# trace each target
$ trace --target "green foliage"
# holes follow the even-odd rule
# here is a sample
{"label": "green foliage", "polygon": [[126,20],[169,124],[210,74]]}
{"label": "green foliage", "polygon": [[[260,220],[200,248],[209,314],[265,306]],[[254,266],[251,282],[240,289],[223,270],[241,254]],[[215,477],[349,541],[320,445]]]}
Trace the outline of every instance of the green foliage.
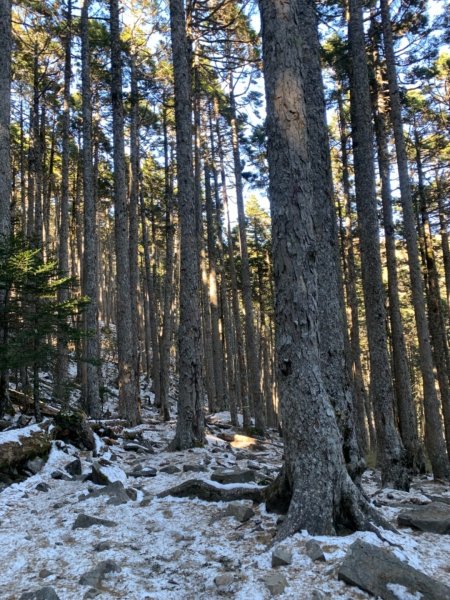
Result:
{"label": "green foliage", "polygon": [[57,331],[62,332],[67,341],[72,341],[79,337],[80,333],[71,323],[87,303],[87,299],[69,295],[69,300],[62,302],[58,302],[58,291],[64,288],[71,288],[74,284],[74,280],[60,274],[55,260],[42,260],[42,248],[35,248],[23,240],[16,238],[0,246],[0,297],[2,301],[0,309],[0,329],[3,338],[0,347],[0,370],[17,369],[22,367],[49,368],[56,353],[56,346],[54,342]]}

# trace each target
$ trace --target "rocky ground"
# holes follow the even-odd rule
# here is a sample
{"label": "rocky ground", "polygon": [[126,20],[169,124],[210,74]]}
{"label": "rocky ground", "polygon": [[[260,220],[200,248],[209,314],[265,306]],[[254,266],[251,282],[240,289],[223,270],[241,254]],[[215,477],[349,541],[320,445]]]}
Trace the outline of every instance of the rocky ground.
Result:
{"label": "rocky ground", "polygon": [[275,596],[281,599],[341,600],[370,598],[362,587],[387,600],[450,600],[450,546],[450,486],[424,478],[415,480],[409,493],[380,489],[377,473],[369,469],[364,476],[364,487],[373,502],[397,528],[399,533],[383,532],[384,541],[371,532],[341,537],[311,537],[304,531],[278,545],[273,543],[278,515],[268,514],[263,505],[247,500],[215,502],[163,494],[168,490],[191,479],[203,481],[208,494],[244,488],[251,497],[275,476],[281,464],[282,442],[275,431],[263,441],[249,438],[232,429],[227,413],[208,416],[207,446],[185,452],[167,452],[167,446],[174,434],[175,422],[161,423],[151,405],[144,408],[144,424],[130,430],[113,421],[104,421],[93,452],[81,450],[61,441],[54,442],[47,462],[34,461],[28,465],[32,476],[6,487],[0,494],[0,599],[73,600],[86,598],[140,600],[207,600],[226,598],[261,600]]}

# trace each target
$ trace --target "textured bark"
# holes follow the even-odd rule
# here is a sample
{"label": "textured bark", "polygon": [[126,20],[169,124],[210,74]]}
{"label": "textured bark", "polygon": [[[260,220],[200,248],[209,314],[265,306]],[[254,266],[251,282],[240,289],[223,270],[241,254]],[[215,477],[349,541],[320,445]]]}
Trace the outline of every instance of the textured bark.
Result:
{"label": "textured bark", "polygon": [[376,437],[371,415],[369,399],[364,382],[361,360],[361,350],[359,316],[359,302],[356,287],[356,271],[354,251],[354,240],[352,228],[352,212],[348,158],[346,125],[343,107],[342,93],[339,89],[338,97],[342,167],[342,182],[344,191],[345,203],[344,211],[345,215],[341,215],[341,219],[345,222],[342,245],[344,272],[344,280],[348,304],[350,309],[350,351],[352,368],[354,403],[357,416],[359,444],[362,450],[366,452],[369,446],[365,421],[366,416],[369,431],[370,449],[375,448]]}
{"label": "textured bark", "polygon": [[409,483],[405,467],[405,452],[394,419],[394,395],[387,344],[386,319],[382,278],[375,178],[371,108],[367,62],[366,58],[362,8],[358,0],[349,0],[349,36],[351,64],[350,68],[352,129],[355,175],[355,189],[360,232],[360,239],[362,274],[370,360],[371,386],[377,437],[377,460],[381,469],[383,485],[387,485],[402,489],[407,488]]}
{"label": "textured bark", "polygon": [[[62,126],[61,187],[60,210],[60,224],[58,236],[59,240],[58,253],[58,267],[66,277],[69,271],[69,156],[70,132],[70,89],[72,74],[71,56],[72,28],[72,2],[68,0],[64,44],[64,80]],[[55,372],[55,383],[54,392],[55,398],[65,406],[69,399],[68,378],[68,352],[67,341],[63,333],[59,330],[57,338],[57,356]],[[63,286],[58,291],[58,302],[66,302],[69,296],[67,287]]]}
{"label": "textured bark", "polygon": [[117,306],[116,319],[119,375],[119,411],[121,418],[127,419],[133,426],[140,422],[139,391],[137,368],[133,346],[133,315],[130,300],[131,291],[129,249],[129,223],[127,211],[127,197],[124,144],[124,124],[122,90],[122,67],[118,0],[110,0],[111,66],[111,85],[113,128],[114,193],[115,225],[116,276],[117,286]]}
{"label": "textured bark", "polygon": [[395,391],[396,395],[398,420],[400,432],[405,449],[408,468],[414,473],[425,471],[424,455],[419,442],[417,428],[417,422],[407,357],[402,318],[400,308],[395,240],[395,232],[392,209],[393,200],[391,191],[390,172],[390,160],[387,140],[386,123],[386,118],[383,99],[379,97],[379,93],[377,81],[373,79],[372,86],[374,91],[373,98],[373,105],[378,155],[378,161],[381,180],[381,191],[385,237],[386,259],[388,274],[388,284],[389,312],[392,336],[392,347]]}
{"label": "textured bark", "polygon": [[232,144],[236,190],[241,261],[242,265],[241,270],[243,304],[244,302],[245,341],[249,397],[250,403],[255,419],[255,428],[262,434],[265,430],[265,407],[262,396],[260,382],[260,376],[253,315],[252,292],[246,233],[246,226],[243,193],[242,170],[241,164],[237,122],[236,107],[234,95],[233,82],[231,82],[230,100]]}
{"label": "textured bark", "polygon": [[11,28],[11,4],[10,0],[0,0],[0,238],[8,238],[11,226],[10,219],[11,188],[12,182],[10,152],[10,128],[11,94],[10,90],[11,82],[11,53],[12,49]]}
{"label": "textured bark", "polygon": [[435,386],[429,328],[425,309],[424,288],[419,259],[417,236],[415,225],[407,156],[403,132],[401,109],[389,8],[387,0],[381,0],[380,4],[382,20],[384,47],[386,62],[391,110],[391,120],[393,126],[403,212],[404,230],[407,247],[412,296],[418,337],[421,369],[423,381],[425,424],[425,444],[435,477],[446,479],[449,475],[449,462],[445,445],[443,429]]}
{"label": "textured bark", "polygon": [[298,33],[304,8],[299,1],[260,0],[262,23],[264,68],[267,108],[268,154],[272,219],[274,269],[276,300],[275,304],[277,369],[285,446],[284,472],[292,494],[287,515],[279,533],[279,538],[306,528],[310,534],[329,534],[344,526],[359,528],[368,526],[366,515],[369,510],[357,488],[348,475],[342,450],[342,440],[332,405],[324,387],[320,367],[318,291],[317,276],[317,240],[313,215],[314,209],[313,179],[311,173],[308,136],[321,134],[308,126],[303,83],[307,71],[303,49]]}
{"label": "textured bark", "polygon": [[177,173],[181,246],[180,269],[180,320],[178,333],[179,347],[179,385],[177,430],[171,447],[178,450],[186,449],[203,443],[204,437],[203,393],[201,345],[201,325],[199,292],[200,286],[197,235],[197,222],[198,208],[195,201],[192,148],[192,131],[191,52],[186,30],[185,8],[183,0],[170,0],[170,15],[172,48],[174,69],[175,109],[177,149]]}
{"label": "textured bark", "polygon": [[422,238],[425,271],[426,275],[426,292],[428,308],[428,317],[435,365],[440,393],[447,450],[448,456],[450,456],[450,393],[449,370],[449,353],[445,323],[442,310],[442,303],[440,293],[439,278],[433,245],[432,233],[428,214],[419,134],[415,129],[414,139],[418,180],[418,187],[420,222],[420,230]]}
{"label": "textured bark", "polygon": [[84,244],[83,267],[83,292],[90,300],[84,314],[84,325],[87,336],[84,343],[84,358],[86,362],[84,393],[84,404],[89,415],[96,418],[101,415],[101,407],[99,389],[98,364],[100,357],[100,351],[98,327],[98,268],[96,212],[92,141],[92,102],[90,66],[89,31],[89,10],[90,0],[84,0],[81,15],[82,104],[83,124],[83,181],[84,203]]}
{"label": "textured bark", "polygon": [[305,68],[304,88],[306,101],[306,113],[308,132],[308,149],[311,165],[311,171],[314,199],[314,216],[317,246],[318,300],[320,366],[325,390],[334,407],[338,424],[344,441],[343,450],[349,472],[355,477],[364,470],[364,464],[356,435],[355,418],[348,362],[351,358],[347,354],[345,344],[345,335],[344,302],[339,258],[338,241],[329,149],[325,111],[325,102],[321,73],[320,52],[315,5],[309,0],[298,2],[299,10],[299,31]]}

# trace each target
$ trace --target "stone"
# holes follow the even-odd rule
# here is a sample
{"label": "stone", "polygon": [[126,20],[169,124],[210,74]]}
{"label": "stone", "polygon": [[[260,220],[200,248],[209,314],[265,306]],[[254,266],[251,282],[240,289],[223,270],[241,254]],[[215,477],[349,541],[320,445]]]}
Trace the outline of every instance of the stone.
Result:
{"label": "stone", "polygon": [[94,433],[89,423],[85,414],[81,411],[64,410],[54,416],[55,428],[53,434],[55,439],[64,441],[72,444],[81,449],[91,450],[95,450],[95,438]]}
{"label": "stone", "polygon": [[28,461],[26,466],[29,471],[31,471],[31,473],[36,474],[42,469],[45,464],[45,461],[40,457],[38,456]]}
{"label": "stone", "polygon": [[384,600],[398,600],[401,591],[401,597],[418,598],[429,600],[450,600],[450,587],[445,585],[412,567],[398,558],[390,550],[371,545],[358,539],[350,547],[338,571],[338,577],[347,583],[356,586],[374,596],[378,596]]}
{"label": "stone", "polygon": [[51,478],[56,480],[73,481],[73,476],[72,478],[69,474],[65,473],[61,470],[56,470],[51,473]]}
{"label": "stone", "polygon": [[286,577],[280,573],[274,573],[264,577],[264,582],[267,587],[272,595],[275,596],[282,594],[288,584]]}
{"label": "stone", "polygon": [[310,600],[326,600],[326,597],[324,593],[318,590],[312,590]]}
{"label": "stone", "polygon": [[95,588],[100,585],[106,574],[113,572],[118,572],[121,570],[117,563],[111,560],[106,560],[97,564],[95,568],[85,573],[80,577],[79,582],[82,585],[87,585]]}
{"label": "stone", "polygon": [[148,454],[154,454],[154,450],[150,447],[145,445],[136,443],[134,442],[130,442],[123,445],[124,450],[143,454],[147,453]]}
{"label": "stone", "polygon": [[183,467],[183,472],[206,472],[207,468],[203,465],[199,464],[184,464]]}
{"label": "stone", "polygon": [[101,593],[100,591],[94,588],[90,588],[85,594],[84,593],[83,600],[90,600],[100,595]]}
{"label": "stone", "polygon": [[237,470],[220,469],[211,475],[211,480],[215,481],[222,484],[239,483],[246,483],[255,481],[255,472],[252,470],[243,470],[235,469]]}
{"label": "stone", "polygon": [[79,458],[75,458],[74,460],[67,464],[64,468],[67,472],[68,474],[74,476],[78,476],[82,474],[82,468],[81,461]]}
{"label": "stone", "polygon": [[19,600],[61,600],[57,594],[53,588],[48,586],[30,592],[26,592],[21,595]]}
{"label": "stone", "polygon": [[80,497],[80,501],[87,500],[85,499],[95,498],[103,496],[110,496],[107,504],[112,505],[118,505],[127,503],[129,501],[129,497],[121,481],[116,481],[110,484],[93,490],[88,494],[84,496]]}
{"label": "stone", "polygon": [[72,529],[84,528],[88,528],[95,525],[100,525],[108,527],[113,527],[117,525],[117,523],[113,521],[94,517],[81,513],[77,517],[72,527]]}
{"label": "stone", "polygon": [[154,477],[157,475],[157,471],[155,468],[151,467],[146,467],[138,466],[128,475],[135,477]]}
{"label": "stone", "polygon": [[440,534],[450,534],[450,505],[443,502],[432,502],[425,505],[407,509],[400,512],[398,516],[398,524],[401,526],[411,527],[423,531]]}
{"label": "stone", "polygon": [[281,546],[277,546],[274,550],[272,554],[272,567],[275,568],[280,566],[284,566],[288,565],[292,563],[292,554],[291,550]]}
{"label": "stone", "polygon": [[48,577],[53,574],[52,572],[45,568],[44,568],[40,570],[39,574],[39,578],[44,579]]}
{"label": "stone", "polygon": [[229,573],[224,573],[226,574],[221,574],[217,576],[214,578],[214,582],[216,586],[220,592],[225,592],[229,591],[230,586],[234,583],[234,577],[233,575]]}
{"label": "stone", "polygon": [[107,485],[119,481],[125,484],[127,479],[126,473],[119,467],[110,463],[110,462],[103,459],[102,460],[94,462],[92,466],[92,472],[91,476],[93,483],[100,485]]}
{"label": "stone", "polygon": [[230,503],[224,512],[224,516],[231,516],[235,518],[242,523],[246,522],[255,515],[255,512],[249,507],[245,505],[238,503]]}
{"label": "stone", "polygon": [[112,547],[110,542],[108,541],[101,541],[94,545],[94,549],[96,552],[100,552],[108,550]]}
{"label": "stone", "polygon": [[125,490],[128,497],[130,499],[133,501],[137,501],[138,495],[138,490],[137,490],[134,488],[130,487]]}
{"label": "stone", "polygon": [[181,473],[181,469],[175,465],[167,465],[161,468],[160,467],[160,472],[171,474]]}
{"label": "stone", "polygon": [[305,551],[309,558],[313,561],[326,561],[325,556],[320,545],[317,541],[313,540],[308,540],[305,545]]}
{"label": "stone", "polygon": [[44,492],[48,492],[50,490],[50,486],[46,483],[45,482],[41,482],[36,485],[35,489],[38,491]]}

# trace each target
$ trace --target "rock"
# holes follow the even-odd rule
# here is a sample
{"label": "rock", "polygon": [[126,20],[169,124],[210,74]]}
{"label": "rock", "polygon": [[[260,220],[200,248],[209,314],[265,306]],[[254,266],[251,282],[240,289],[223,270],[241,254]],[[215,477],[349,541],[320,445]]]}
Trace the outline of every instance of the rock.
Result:
{"label": "rock", "polygon": [[113,521],[94,517],[81,513],[77,517],[72,527],[72,529],[84,528],[88,528],[94,525],[100,525],[108,527],[113,527],[117,525],[117,523]]}
{"label": "rock", "polygon": [[92,475],[91,475],[93,483],[100,485],[107,485],[119,481],[125,484],[127,480],[126,473],[119,467],[110,463],[109,461],[101,460],[93,463],[92,470]]}
{"label": "rock", "polygon": [[155,468],[151,467],[146,467],[138,466],[130,473],[128,474],[134,477],[154,477],[157,475],[157,471]]}
{"label": "rock", "polygon": [[69,411],[60,411],[54,418],[55,423],[54,438],[60,440],[70,443],[81,449],[91,450],[95,450],[95,440],[94,433],[84,413],[80,411]]}
{"label": "rock", "polygon": [[56,470],[51,473],[51,478],[56,480],[73,481],[73,477],[72,477],[66,473],[60,470]]}
{"label": "rock", "polygon": [[48,577],[53,574],[52,572],[45,568],[44,568],[40,570],[39,574],[39,578],[44,579]]}
{"label": "rock", "polygon": [[74,460],[67,464],[64,468],[67,472],[68,473],[73,476],[78,476],[82,474],[82,468],[81,461],[79,458],[75,458]]}
{"label": "rock", "polygon": [[161,468],[160,467],[160,472],[171,474],[181,473],[181,469],[175,465],[167,465]]}
{"label": "rock", "polygon": [[98,590],[94,588],[90,588],[85,594],[84,593],[83,600],[90,600],[97,597],[97,596],[101,594],[102,593]]}
{"label": "rock", "polygon": [[36,474],[42,469],[45,464],[45,461],[40,457],[38,456],[28,461],[26,467],[31,473]]}
{"label": "rock", "polygon": [[199,464],[184,464],[183,467],[183,472],[206,472],[207,468],[203,465]]}
{"label": "rock", "polygon": [[305,545],[305,551],[309,558],[313,561],[325,561],[325,557],[321,547],[317,541],[313,540],[308,540]]}
{"label": "rock", "polygon": [[129,487],[131,488],[126,488],[126,493],[130,500],[131,499],[133,501],[137,501],[138,495],[138,490],[134,489],[136,488]]}
{"label": "rock", "polygon": [[57,594],[53,588],[49,586],[32,591],[23,593],[20,597],[20,600],[61,600]]}
{"label": "rock", "polygon": [[292,563],[292,554],[291,550],[281,546],[277,546],[274,550],[272,554],[272,567],[275,568],[279,566],[284,566],[288,565]]}
{"label": "rock", "polygon": [[326,600],[326,598],[325,594],[318,590],[312,590],[310,600]]}
{"label": "rock", "polygon": [[246,483],[255,481],[255,472],[251,470],[241,470],[237,469],[235,470],[231,470],[221,469],[212,474],[211,478],[212,480],[222,484],[237,483]]}
{"label": "rock", "polygon": [[35,488],[36,490],[44,492],[48,492],[50,490],[50,486],[46,483],[45,482],[41,482],[37,484]]}
{"label": "rock", "polygon": [[279,573],[274,573],[264,577],[264,582],[269,590],[274,597],[283,593],[288,583],[286,578],[283,574]]}
{"label": "rock", "polygon": [[229,573],[225,573],[217,576],[214,578],[214,582],[216,586],[220,592],[228,592],[230,587],[234,582],[234,577],[233,575]]}
{"label": "rock", "polygon": [[249,507],[245,505],[238,503],[230,503],[224,512],[224,516],[231,516],[235,518],[242,523],[246,522],[255,515],[255,512]]}
{"label": "rock", "polygon": [[94,547],[94,549],[96,552],[100,552],[108,550],[111,548],[111,543],[108,541],[100,541],[102,542],[98,542]]}
{"label": "rock", "polygon": [[129,500],[129,496],[123,485],[121,481],[115,481],[115,482],[105,486],[103,486],[94,490],[90,491],[90,493],[80,498],[80,502],[81,501],[91,498],[95,498],[103,496],[109,496],[108,505],[118,505],[127,503]]}
{"label": "rock", "polygon": [[113,572],[118,572],[121,570],[119,566],[114,561],[110,560],[106,560],[101,562],[93,569],[85,573],[80,577],[79,582],[82,585],[88,585],[94,588],[101,585],[102,581],[106,574]]}
{"label": "rock", "polygon": [[145,445],[132,442],[128,443],[127,443],[123,445],[124,450],[144,454],[142,453],[154,454],[154,450],[150,447]]}
{"label": "rock", "polygon": [[398,516],[398,525],[410,527],[424,531],[440,534],[450,534],[450,505],[442,502],[432,502],[425,505],[407,509],[400,512]]}
{"label": "rock", "polygon": [[345,558],[338,571],[338,577],[350,585],[354,585],[375,596],[379,596],[384,600],[398,600],[399,597],[418,598],[425,600],[450,600],[450,588],[445,585],[412,567],[398,558],[388,550],[357,540],[350,547]]}

